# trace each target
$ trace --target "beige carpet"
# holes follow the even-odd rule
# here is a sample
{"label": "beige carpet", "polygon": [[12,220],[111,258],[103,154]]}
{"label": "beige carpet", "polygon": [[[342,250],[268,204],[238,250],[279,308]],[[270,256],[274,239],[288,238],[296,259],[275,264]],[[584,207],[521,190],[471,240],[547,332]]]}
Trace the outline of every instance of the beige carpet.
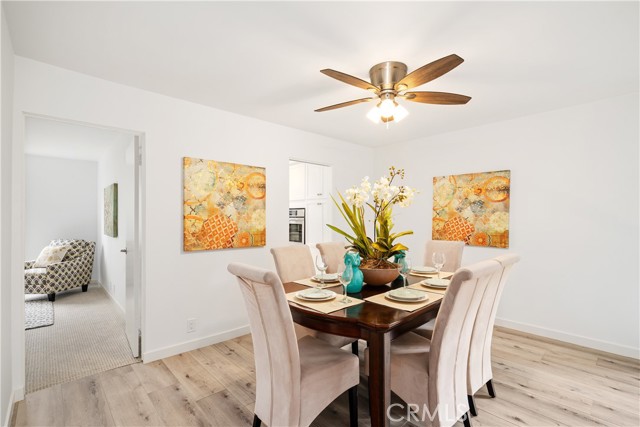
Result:
{"label": "beige carpet", "polygon": [[26,357],[26,393],[33,392],[53,385],[70,381],[125,365],[136,363],[125,335],[125,324],[123,316],[116,305],[99,285],[91,284],[87,293],[82,293],[80,288],[57,294],[54,304],[55,314],[55,322],[53,326],[25,331]]}

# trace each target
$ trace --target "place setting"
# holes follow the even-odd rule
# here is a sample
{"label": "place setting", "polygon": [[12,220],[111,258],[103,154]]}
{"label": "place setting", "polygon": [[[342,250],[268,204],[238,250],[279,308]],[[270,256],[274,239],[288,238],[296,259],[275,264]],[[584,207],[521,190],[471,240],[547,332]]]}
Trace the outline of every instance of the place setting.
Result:
{"label": "place setting", "polygon": [[317,255],[315,260],[316,268],[320,272],[311,277],[293,281],[295,283],[315,288],[319,288],[332,287],[340,285],[339,274],[337,273],[326,273],[328,265],[324,257]]}
{"label": "place setting", "polygon": [[412,287],[407,287],[407,277],[412,270],[411,266],[411,262],[409,258],[405,256],[398,261],[399,267],[399,272],[403,279],[403,288],[394,289],[365,299],[370,302],[407,311],[413,311],[423,307],[429,303],[442,297],[441,295],[436,295],[430,296],[426,290],[417,289]]}
{"label": "place setting", "polygon": [[[361,299],[349,297],[347,293],[347,287],[350,283],[353,277],[353,272],[351,268],[347,268],[340,266],[337,273],[325,273],[326,265],[323,258],[320,262],[317,257],[316,264],[321,273],[307,280],[315,286],[311,289],[306,289],[286,294],[286,299],[308,308],[319,311],[326,314],[364,303]],[[343,285],[343,294],[339,295],[335,291],[324,288],[329,284]],[[302,281],[296,281],[297,284]]]}

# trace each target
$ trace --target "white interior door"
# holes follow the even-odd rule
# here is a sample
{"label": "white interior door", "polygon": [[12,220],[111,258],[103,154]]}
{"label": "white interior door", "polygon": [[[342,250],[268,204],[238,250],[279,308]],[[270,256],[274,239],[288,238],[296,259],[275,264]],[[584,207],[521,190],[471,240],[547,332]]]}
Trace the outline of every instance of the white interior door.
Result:
{"label": "white interior door", "polygon": [[126,333],[129,344],[135,357],[141,357],[141,338],[140,333],[141,327],[140,304],[141,272],[141,260],[139,231],[140,203],[140,165],[141,161],[140,137],[136,135],[133,142],[133,167],[127,172],[133,174],[130,180],[132,184],[133,202],[128,204],[126,215],[126,305],[125,309]]}

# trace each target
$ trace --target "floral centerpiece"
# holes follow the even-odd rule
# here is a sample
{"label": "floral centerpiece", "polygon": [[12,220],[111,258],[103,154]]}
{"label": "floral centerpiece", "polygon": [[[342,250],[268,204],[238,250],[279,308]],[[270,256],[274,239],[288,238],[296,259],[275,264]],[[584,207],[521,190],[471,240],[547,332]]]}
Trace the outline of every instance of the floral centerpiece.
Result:
{"label": "floral centerpiece", "polygon": [[[392,166],[389,170],[388,176],[383,176],[371,185],[368,177],[364,177],[359,186],[355,186],[345,191],[345,196],[339,193],[340,203],[332,196],[333,201],[351,229],[351,233],[344,231],[335,226],[327,224],[329,228],[345,237],[353,250],[357,251],[362,258],[361,269],[397,269],[397,265],[388,259],[409,249],[404,245],[396,241],[400,237],[413,234],[411,230],[393,233],[393,207],[397,205],[404,208],[411,204],[416,192],[408,186],[403,185],[397,186],[393,184],[396,179],[404,179],[404,169],[397,169]],[[373,238],[367,236],[366,211],[365,206],[373,213]]]}

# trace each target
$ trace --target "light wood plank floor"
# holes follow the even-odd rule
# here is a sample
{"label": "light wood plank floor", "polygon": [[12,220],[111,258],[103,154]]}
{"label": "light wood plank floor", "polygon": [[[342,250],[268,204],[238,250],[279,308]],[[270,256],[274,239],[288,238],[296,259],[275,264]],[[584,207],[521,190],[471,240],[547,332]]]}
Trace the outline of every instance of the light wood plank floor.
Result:
{"label": "light wood plank floor", "polygon": [[[136,364],[115,369],[30,394],[14,408],[13,426],[69,426],[84,425],[107,426],[251,426],[255,385],[252,343],[248,335],[144,365]],[[474,426],[640,426],[640,365],[638,361],[497,327],[493,345],[494,379],[497,397],[491,400],[484,389],[475,396],[479,415],[471,419]],[[346,393],[328,407],[316,420],[312,426],[331,427],[348,425],[348,409]],[[369,426],[366,380],[363,376],[359,392],[360,426]],[[410,425],[406,420],[391,423],[395,427]]]}

